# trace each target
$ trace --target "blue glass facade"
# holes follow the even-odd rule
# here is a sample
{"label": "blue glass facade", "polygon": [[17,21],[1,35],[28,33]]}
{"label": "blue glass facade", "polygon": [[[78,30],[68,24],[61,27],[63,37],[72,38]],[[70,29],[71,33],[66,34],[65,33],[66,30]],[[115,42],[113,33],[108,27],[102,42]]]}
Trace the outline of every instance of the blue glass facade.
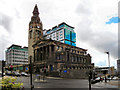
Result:
{"label": "blue glass facade", "polygon": [[66,29],[64,29],[64,38],[68,40],[72,39],[71,38],[70,35],[71,37],[70,32],[70,31]]}
{"label": "blue glass facade", "polygon": [[[65,43],[73,46],[76,46],[75,42],[76,44],[76,33],[74,31],[68,30],[68,27],[64,29],[64,39],[68,41],[65,41]],[[75,43],[72,43],[73,42]]]}
{"label": "blue glass facade", "polygon": [[65,39],[65,43],[71,45],[71,42],[70,41],[66,41]]}
{"label": "blue glass facade", "polygon": [[71,41],[76,42],[76,33],[75,32],[71,32]]}
{"label": "blue glass facade", "polygon": [[[47,32],[47,36],[49,33],[49,35],[54,33],[55,32],[56,32],[56,36],[53,38],[56,38],[56,40],[59,40],[64,43],[74,46],[76,46],[75,42],[76,44],[76,33],[74,31],[74,27],[70,26],[69,25],[65,23],[63,23],[59,24],[59,25],[52,28],[52,30],[50,30]],[[63,30],[64,28],[64,31]],[[64,36],[63,34],[64,33]],[[61,38],[58,38],[59,37]],[[62,40],[64,41],[61,41]]]}
{"label": "blue glass facade", "polygon": [[72,43],[72,46],[76,46],[76,43]]}

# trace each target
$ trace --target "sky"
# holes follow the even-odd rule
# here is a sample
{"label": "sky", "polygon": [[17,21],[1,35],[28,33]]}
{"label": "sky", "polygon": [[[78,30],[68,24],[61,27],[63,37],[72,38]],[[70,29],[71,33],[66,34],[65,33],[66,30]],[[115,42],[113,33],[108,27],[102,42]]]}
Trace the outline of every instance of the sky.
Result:
{"label": "sky", "polygon": [[111,66],[116,66],[114,67],[118,66],[116,65],[118,57],[118,23],[120,22],[120,18],[118,16],[118,4],[119,0],[68,0],[1,0],[0,3],[0,60],[5,60],[5,50],[10,46],[13,44],[24,46],[28,46],[28,26],[31,19],[32,14],[35,4],[37,4],[39,11],[39,15],[41,20],[43,24],[43,28],[46,29],[51,29],[52,27],[57,25],[63,22],[65,22],[71,26],[75,27],[75,31],[77,36],[76,38],[77,42],[76,40],[77,47],[83,48],[88,50],[88,52],[92,57],[92,63],[95,63],[95,66],[108,66],[108,57],[106,53],[105,54],[106,51],[110,53],[110,62]]}

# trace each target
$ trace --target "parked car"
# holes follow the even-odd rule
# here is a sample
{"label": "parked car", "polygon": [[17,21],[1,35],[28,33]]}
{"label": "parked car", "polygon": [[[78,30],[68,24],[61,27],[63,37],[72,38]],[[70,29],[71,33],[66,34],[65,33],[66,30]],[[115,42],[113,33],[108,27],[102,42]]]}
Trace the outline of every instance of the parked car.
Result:
{"label": "parked car", "polygon": [[13,75],[19,77],[22,75],[18,72],[13,72]]}
{"label": "parked car", "polygon": [[94,84],[104,80],[104,78],[100,77],[98,77],[94,79],[91,79],[91,83]]}
{"label": "parked car", "polygon": [[[0,76],[2,76],[2,72],[0,72]],[[3,77],[4,76],[7,74],[3,73]]]}
{"label": "parked car", "polygon": [[21,73],[22,76],[26,76],[26,77],[30,75],[26,74],[28,73],[22,72]]}
{"label": "parked car", "polygon": [[99,78],[98,76],[95,80],[97,81],[95,82],[100,82],[101,80],[100,76]]}
{"label": "parked car", "polygon": [[7,75],[11,76],[12,75],[11,71],[7,71],[6,74]]}
{"label": "parked car", "polygon": [[113,77],[112,80],[118,80],[118,77]]}
{"label": "parked car", "polygon": [[91,79],[91,84],[95,84],[96,82],[96,80],[95,79]]}

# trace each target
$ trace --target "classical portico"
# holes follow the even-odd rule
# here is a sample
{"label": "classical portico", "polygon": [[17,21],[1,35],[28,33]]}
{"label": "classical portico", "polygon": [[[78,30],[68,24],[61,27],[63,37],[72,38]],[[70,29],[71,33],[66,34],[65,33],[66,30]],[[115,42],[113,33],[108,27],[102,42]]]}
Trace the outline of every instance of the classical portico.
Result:
{"label": "classical portico", "polygon": [[70,72],[76,71],[76,72],[80,71],[84,72],[92,70],[94,66],[94,64],[91,64],[91,56],[86,52],[87,50],[77,47],[69,45],[56,41],[50,39],[48,40],[42,40],[39,42],[33,45],[34,51],[34,62],[35,68],[37,68],[35,72],[38,73],[40,73],[40,71],[46,69],[46,70],[48,73],[55,72],[60,74],[58,75],[61,75],[65,77],[63,72],[65,71],[63,70],[66,70]]}

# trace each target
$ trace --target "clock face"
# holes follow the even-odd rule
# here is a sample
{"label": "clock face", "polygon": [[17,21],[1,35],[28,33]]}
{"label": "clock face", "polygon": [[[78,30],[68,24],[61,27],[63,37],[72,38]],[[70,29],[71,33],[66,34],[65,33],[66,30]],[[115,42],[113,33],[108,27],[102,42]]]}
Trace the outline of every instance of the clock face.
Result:
{"label": "clock face", "polygon": [[40,26],[37,26],[37,28],[40,28]]}
{"label": "clock face", "polygon": [[30,28],[32,28],[32,25],[30,25]]}

